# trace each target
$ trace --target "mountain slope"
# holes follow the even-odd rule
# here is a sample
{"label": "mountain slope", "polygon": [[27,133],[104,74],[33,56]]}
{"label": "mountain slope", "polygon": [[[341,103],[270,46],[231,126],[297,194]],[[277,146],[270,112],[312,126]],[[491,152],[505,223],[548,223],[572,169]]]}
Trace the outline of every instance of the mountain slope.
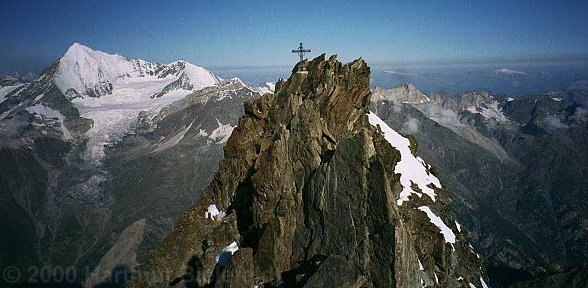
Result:
{"label": "mountain slope", "polygon": [[[333,57],[327,60],[323,55],[311,61],[298,62],[289,80],[276,83],[276,92],[245,103],[245,112],[227,143],[225,155],[213,180],[201,193],[201,197],[183,216],[174,230],[159,249],[151,253],[133,276],[128,287],[256,287],[365,287],[417,287],[443,285],[449,287],[471,286],[486,287],[482,262],[468,244],[464,231],[446,207],[450,201],[426,163],[412,155],[414,144],[391,129],[367,109],[371,93],[369,89],[369,69],[362,59],[343,65]],[[156,274],[163,277],[149,277]]]}
{"label": "mountain slope", "polygon": [[0,75],[0,105],[5,100],[15,94],[19,93],[19,91],[25,88],[29,83],[22,81],[25,79],[21,79],[11,76],[4,76]]}
{"label": "mountain slope", "polygon": [[143,112],[153,117],[163,108],[193,92],[209,86],[217,85],[222,79],[205,69],[183,61],[178,61],[167,65],[136,59],[128,59],[119,55],[113,55],[91,49],[75,42],[58,61],[57,61],[26,89],[19,94],[11,97],[4,107],[0,106],[2,113],[2,119],[19,117],[25,111],[36,118],[35,125],[56,128],[54,133],[61,134],[64,139],[71,140],[72,134],[83,134],[88,141],[85,158],[98,163],[104,156],[104,146],[115,143],[132,130],[139,113]]}
{"label": "mountain slope", "polygon": [[588,139],[588,127],[581,104],[583,92],[576,87],[567,91],[517,97],[497,96],[481,91],[452,95],[429,94],[430,103],[407,102],[405,94],[394,90],[380,89],[382,101],[372,103],[372,107],[391,127],[413,135],[418,140],[421,157],[435,166],[439,177],[448,187],[454,201],[452,206],[471,232],[472,242],[488,260],[491,279],[497,283],[529,278],[586,266],[586,231],[583,227],[588,215],[588,210],[584,200],[587,196],[585,172],[588,156],[583,147]]}
{"label": "mountain slope", "polygon": [[[140,260],[172,230],[174,221],[198,196],[197,192],[211,180],[213,171],[222,155],[223,146],[241,114],[243,102],[261,96],[238,79],[222,80],[202,69],[181,61],[167,65],[155,64],[100,52],[76,44],[32,83],[24,84],[3,78],[0,85],[13,89],[0,104],[0,171],[0,217],[3,221],[0,260],[3,264],[16,266],[23,272],[21,281],[29,278],[27,267],[73,267],[86,273],[78,273],[73,284],[86,282],[90,287],[106,279],[117,264],[128,265]],[[130,247],[123,258],[113,257],[115,247]],[[71,67],[76,81],[62,81]],[[77,91],[73,82],[93,89]],[[137,238],[132,241],[121,239],[125,234]],[[65,70],[64,62],[75,63]],[[98,88],[92,83],[105,84]]]}

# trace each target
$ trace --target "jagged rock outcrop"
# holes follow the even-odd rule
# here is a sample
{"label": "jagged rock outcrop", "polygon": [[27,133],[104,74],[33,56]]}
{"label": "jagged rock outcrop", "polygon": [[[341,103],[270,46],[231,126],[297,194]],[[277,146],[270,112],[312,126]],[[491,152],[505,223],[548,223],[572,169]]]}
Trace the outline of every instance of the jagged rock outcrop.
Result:
{"label": "jagged rock outcrop", "polygon": [[225,146],[225,155],[213,180],[202,192],[200,198],[183,216],[159,249],[150,253],[144,264],[138,267],[128,287],[462,287],[470,286],[485,287],[485,272],[482,261],[468,244],[466,234],[446,207],[450,200],[428,165],[413,155],[416,145],[392,130],[374,114],[368,111],[370,68],[360,59],[344,65],[333,56],[327,60],[322,55],[311,61],[303,61],[297,64],[290,79],[277,82],[275,94],[266,94],[257,100],[245,103],[245,112]]}

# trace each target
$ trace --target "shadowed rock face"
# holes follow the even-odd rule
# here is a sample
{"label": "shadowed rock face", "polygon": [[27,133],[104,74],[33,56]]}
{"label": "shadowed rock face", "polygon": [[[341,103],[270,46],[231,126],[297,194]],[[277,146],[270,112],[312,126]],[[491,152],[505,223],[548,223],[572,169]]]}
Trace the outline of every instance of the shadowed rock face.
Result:
{"label": "shadowed rock face", "polygon": [[[221,162],[212,182],[202,191],[200,198],[181,218],[175,231],[170,234],[159,249],[151,252],[132,278],[129,287],[255,287],[408,287],[434,286],[459,287],[471,283],[483,288],[484,264],[468,245],[465,230],[459,228],[453,216],[446,207],[449,202],[446,191],[431,186],[437,194],[436,201],[425,195],[421,197],[413,195],[399,207],[396,202],[402,189],[399,175],[393,172],[402,155],[384,137],[378,128],[371,126],[367,116],[370,97],[369,82],[370,68],[360,59],[344,65],[333,56],[327,60],[322,55],[311,61],[298,63],[288,81],[280,80],[276,85],[276,92],[245,104],[245,112],[225,146],[225,158]],[[457,238],[450,244],[421,207],[428,206]],[[226,216],[218,215],[216,209],[226,212]]]}
{"label": "shadowed rock face", "polygon": [[523,281],[509,285],[503,287],[511,288],[559,288],[582,287],[588,287],[588,268],[581,268],[579,269],[575,269],[571,271],[559,273],[531,280]]}

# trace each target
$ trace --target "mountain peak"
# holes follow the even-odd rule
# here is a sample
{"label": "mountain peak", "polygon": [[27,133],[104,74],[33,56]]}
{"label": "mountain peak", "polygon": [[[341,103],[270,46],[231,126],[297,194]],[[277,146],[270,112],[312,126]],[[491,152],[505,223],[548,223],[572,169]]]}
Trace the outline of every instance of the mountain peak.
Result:
{"label": "mountain peak", "polygon": [[67,51],[70,52],[70,51],[83,50],[94,50],[90,48],[89,47],[84,45],[77,42],[74,42],[68,49]]}
{"label": "mountain peak", "polygon": [[221,79],[208,70],[191,64],[185,61],[179,61],[169,64],[153,63],[138,59],[130,59],[120,55],[101,52],[76,42],[71,45],[59,60],[41,76],[32,99],[47,97],[58,97],[67,107],[54,107],[65,114],[72,104],[80,112],[80,116],[93,121],[93,126],[84,132],[88,138],[88,159],[99,161],[104,155],[104,145],[119,141],[131,128],[141,111],[153,116],[164,107],[198,90],[219,84]]}
{"label": "mountain peak", "polygon": [[[194,281],[187,286],[209,287],[268,287],[280,282],[280,287],[320,287],[327,283],[332,287],[415,287],[441,285],[452,287],[465,286],[468,282],[481,283],[484,272],[481,260],[469,249],[465,231],[461,233],[445,204],[447,197],[438,184],[427,185],[433,177],[424,161],[411,154],[410,142],[381,121],[373,125],[376,116],[368,111],[370,68],[360,59],[344,65],[331,56],[327,61],[324,54],[314,59],[299,61],[288,80],[278,82],[275,92],[245,103],[245,111],[224,147],[225,155],[211,183],[201,191],[199,200],[185,213],[176,230],[170,234],[159,249],[151,253],[127,287],[137,288],[166,286],[189,277]],[[143,277],[168,268],[166,278]],[[413,191],[404,192],[416,184],[421,192]],[[397,194],[406,203],[395,204]],[[209,215],[224,215],[220,219]]]}
{"label": "mountain peak", "polygon": [[100,51],[94,50],[75,41],[68,49],[65,53],[59,60],[58,68],[53,78],[56,85],[64,94],[87,95],[94,97],[109,94],[113,89],[112,84],[117,78],[123,75],[131,73],[136,70],[135,63],[119,55],[113,55]]}
{"label": "mountain peak", "polygon": [[[338,61],[336,55],[332,55],[327,61],[325,53],[310,61],[305,60],[298,63],[293,70],[292,76],[286,81],[279,81],[275,88],[275,94],[282,98],[289,94],[302,95],[303,100],[310,99],[318,103],[317,107],[330,131],[334,136],[349,128],[347,120],[367,111],[371,94],[369,89],[370,69],[364,61],[360,59],[344,64]],[[295,111],[282,111],[275,114],[289,115]],[[344,101],[339,100],[344,97]]]}
{"label": "mountain peak", "polygon": [[[98,97],[112,93],[118,84],[127,85],[130,78],[140,82],[159,79],[168,79],[173,82],[178,77],[185,75],[181,81],[167,88],[161,95],[180,87],[189,90],[199,89],[216,84],[221,80],[216,75],[201,67],[189,63],[183,60],[174,62],[167,65],[149,62],[139,59],[129,59],[117,54],[111,54],[96,50],[82,44],[74,42],[60,59],[53,80],[59,89],[70,98],[74,98],[87,96]],[[161,90],[148,93],[147,98]]]}
{"label": "mountain peak", "polygon": [[391,89],[385,89],[378,87],[374,89],[373,94],[372,101],[375,102],[384,100],[391,101],[397,103],[402,103],[419,104],[431,102],[430,98],[417,89],[413,84],[409,83],[405,83],[395,87]]}
{"label": "mountain peak", "polygon": [[101,51],[95,50],[89,47],[84,45],[77,42],[74,42],[65,52],[61,59],[65,59],[75,61],[83,61],[83,59],[88,57],[97,58],[106,57],[110,56],[111,57],[120,57],[117,55],[111,55]]}

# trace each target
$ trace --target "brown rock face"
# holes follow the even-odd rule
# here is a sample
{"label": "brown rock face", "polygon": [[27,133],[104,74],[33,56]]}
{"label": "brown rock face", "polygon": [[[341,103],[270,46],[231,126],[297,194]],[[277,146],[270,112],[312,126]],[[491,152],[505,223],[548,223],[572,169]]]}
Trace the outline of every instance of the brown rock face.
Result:
{"label": "brown rock face", "polygon": [[[297,64],[290,79],[278,81],[275,94],[267,94],[259,99],[245,104],[245,112],[225,147],[225,156],[212,182],[202,193],[201,199],[184,214],[174,232],[168,236],[161,248],[151,253],[144,264],[138,267],[128,287],[419,287],[423,286],[458,287],[472,283],[482,288],[481,279],[485,274],[482,263],[470,249],[464,232],[457,232],[453,217],[445,206],[449,201],[442,190],[435,188],[438,196],[436,202],[426,196],[412,198],[400,207],[395,203],[402,189],[394,170],[402,155],[368,121],[370,69],[361,59],[343,65],[333,56],[327,60],[322,55],[309,62],[304,61]],[[426,214],[416,208],[426,204],[455,231],[456,243],[448,243]],[[215,208],[226,212],[226,216],[208,217],[210,212],[216,215]],[[231,248],[236,245],[240,248],[231,257]]]}

